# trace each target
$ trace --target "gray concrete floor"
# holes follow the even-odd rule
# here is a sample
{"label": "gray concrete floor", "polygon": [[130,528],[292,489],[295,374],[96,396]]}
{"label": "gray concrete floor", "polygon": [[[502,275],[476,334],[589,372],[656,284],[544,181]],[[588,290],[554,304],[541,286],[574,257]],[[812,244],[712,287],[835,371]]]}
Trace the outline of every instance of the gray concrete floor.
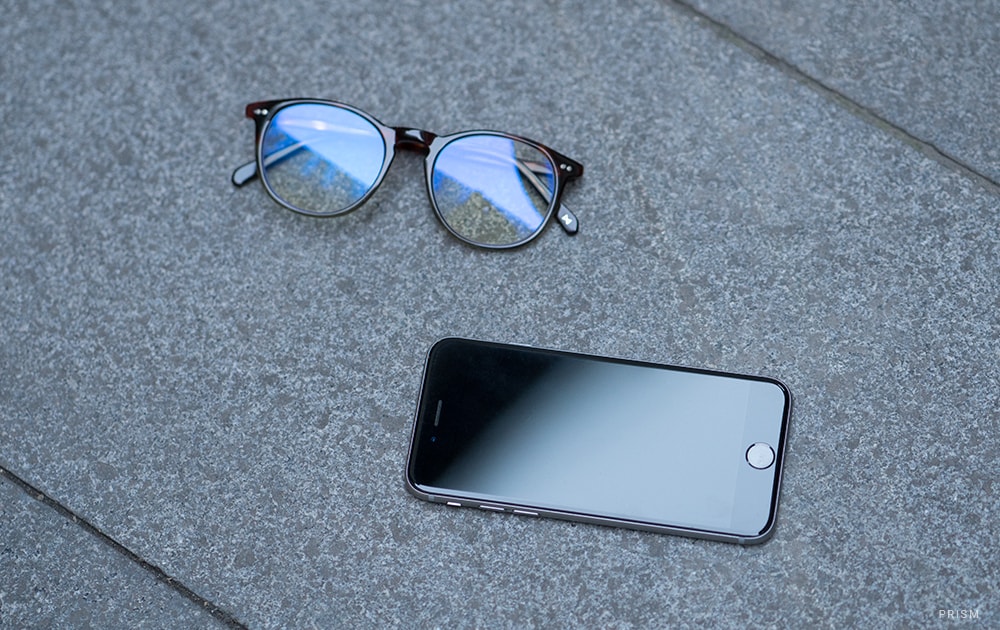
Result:
{"label": "gray concrete floor", "polygon": [[[1000,183],[998,3],[739,2],[349,3],[24,3],[6,10],[0,24],[0,511],[0,627],[701,627],[925,627],[1000,624],[1000,511],[996,497],[1000,457]],[[749,548],[639,532],[442,508],[413,499],[403,489],[402,472],[424,353],[435,340],[448,334],[774,376],[796,395],[776,535],[763,546]],[[419,157],[400,155],[373,201],[349,216],[315,221],[279,209],[257,185],[237,190],[228,182],[231,169],[252,157],[252,124],[241,117],[245,102],[289,95],[334,98],[360,106],[385,122],[446,132],[489,127],[533,137],[586,164],[564,199],[582,222],[576,238],[551,227],[532,246],[500,253],[471,249],[448,236],[428,207]]]}

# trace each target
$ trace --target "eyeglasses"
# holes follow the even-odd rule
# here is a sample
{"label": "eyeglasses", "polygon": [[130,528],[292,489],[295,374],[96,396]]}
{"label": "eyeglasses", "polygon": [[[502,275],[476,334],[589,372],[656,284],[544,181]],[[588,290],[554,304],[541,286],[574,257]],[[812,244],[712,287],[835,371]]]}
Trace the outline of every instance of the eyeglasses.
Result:
{"label": "eyeglasses", "polygon": [[368,114],[345,104],[325,100],[297,99],[250,103],[245,114],[256,123],[256,160],[233,171],[232,182],[239,187],[259,176],[268,194],[281,205],[293,211],[315,217],[337,216],[358,208],[372,196],[384,178],[398,148],[425,154],[426,185],[431,204],[439,220],[453,235],[469,244],[489,248],[509,248],[523,245],[538,236],[554,213],[567,235],[578,232],[577,216],[559,202],[567,182],[583,175],[583,165],[530,139],[493,131],[470,131],[441,136],[419,129],[386,126]]}

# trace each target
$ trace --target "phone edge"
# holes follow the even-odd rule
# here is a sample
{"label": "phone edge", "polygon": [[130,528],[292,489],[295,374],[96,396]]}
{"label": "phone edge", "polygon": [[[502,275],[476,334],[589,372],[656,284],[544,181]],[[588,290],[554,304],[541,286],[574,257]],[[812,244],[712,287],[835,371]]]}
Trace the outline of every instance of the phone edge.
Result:
{"label": "phone edge", "polygon": [[[668,364],[531,346],[524,344],[498,342],[455,336],[445,336],[434,342],[425,354],[424,367],[421,378],[417,403],[411,422],[410,440],[407,450],[406,464],[403,471],[404,485],[409,494],[426,502],[453,507],[469,507],[488,512],[501,512],[506,515],[550,518],[567,522],[605,526],[719,542],[734,543],[746,546],[763,544],[773,537],[777,523],[781,487],[784,474],[784,461],[792,415],[793,397],[791,391],[784,382],[774,377],[743,374]],[[780,438],[781,446],[775,463],[778,467],[769,519],[765,527],[759,534],[748,536],[631,521],[587,514],[550,510],[532,506],[443,494],[432,494],[421,490],[411,479],[411,466],[420,412],[422,406],[429,361],[434,350],[442,343],[453,340],[474,342],[498,346],[510,346],[589,358],[606,359],[634,364],[638,363],[653,367],[679,368],[686,371],[743,378],[774,383],[783,392],[786,403]],[[519,514],[514,511],[526,512],[530,514]]]}

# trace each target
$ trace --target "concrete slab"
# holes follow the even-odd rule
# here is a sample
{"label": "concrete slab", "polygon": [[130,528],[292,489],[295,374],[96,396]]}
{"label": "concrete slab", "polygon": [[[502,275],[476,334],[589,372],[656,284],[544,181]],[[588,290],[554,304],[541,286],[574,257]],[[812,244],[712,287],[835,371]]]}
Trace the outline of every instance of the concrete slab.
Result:
{"label": "concrete slab", "polygon": [[49,627],[153,627],[224,628],[230,625],[212,617],[206,610],[177,591],[73,521],[28,494],[5,477],[0,476],[0,610],[0,628]]}
{"label": "concrete slab", "polygon": [[[986,551],[997,537],[998,381],[1000,369],[997,192],[926,156],[745,51],[675,6],[647,0],[610,7],[583,2],[462,4],[232,3],[170,8],[150,1],[106,9],[52,3],[13,11],[0,27],[4,42],[0,112],[0,461],[138,554],[251,626],[773,626],[931,625],[947,610],[975,610],[987,621],[997,615],[1000,560]],[[449,509],[421,503],[403,491],[402,468],[424,353],[434,340],[450,334],[775,376],[788,382],[796,398],[778,529],[771,543],[751,549],[649,534]],[[532,246],[500,254],[466,248],[437,225],[426,201],[419,157],[401,155],[372,202],[349,216],[324,221],[298,217],[273,205],[258,187],[232,188],[230,170],[250,157],[252,129],[241,108],[254,99],[298,95],[330,96],[361,106],[384,121],[445,132],[485,126],[531,136],[584,163],[588,171],[564,199],[580,217],[581,233],[572,239],[553,226]]]}
{"label": "concrete slab", "polygon": [[733,2],[726,0],[695,0],[683,3],[722,23],[737,33],[895,126],[996,183],[1000,181],[1000,112],[995,87],[1000,83],[1000,69],[994,61],[1000,57],[1000,4],[988,2],[908,2],[874,3],[861,1],[792,3],[775,0]]}

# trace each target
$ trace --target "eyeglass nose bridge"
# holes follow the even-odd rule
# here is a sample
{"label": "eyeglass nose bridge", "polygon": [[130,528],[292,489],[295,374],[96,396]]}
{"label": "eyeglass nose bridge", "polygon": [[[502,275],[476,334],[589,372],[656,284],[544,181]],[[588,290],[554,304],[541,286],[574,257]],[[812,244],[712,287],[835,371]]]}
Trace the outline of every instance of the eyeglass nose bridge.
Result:
{"label": "eyeglass nose bridge", "polygon": [[401,127],[394,127],[395,139],[394,146],[399,149],[417,152],[426,155],[429,153],[431,143],[437,138],[436,134],[423,130],[413,128]]}

